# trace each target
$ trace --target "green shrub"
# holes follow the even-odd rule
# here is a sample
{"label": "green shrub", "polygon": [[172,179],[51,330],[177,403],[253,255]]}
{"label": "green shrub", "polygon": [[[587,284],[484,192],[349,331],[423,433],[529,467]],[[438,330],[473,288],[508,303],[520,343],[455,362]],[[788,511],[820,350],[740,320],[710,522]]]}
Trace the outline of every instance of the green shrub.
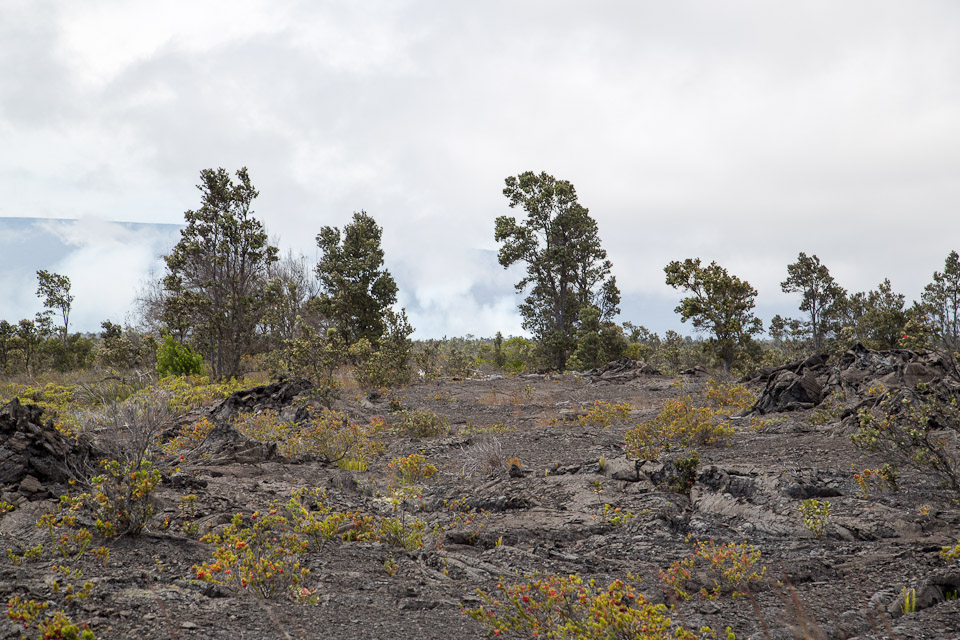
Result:
{"label": "green shrub", "polygon": [[202,357],[188,345],[177,342],[170,334],[163,336],[163,343],[158,346],[157,353],[157,373],[159,377],[174,376],[201,375],[203,367]]}
{"label": "green shrub", "polygon": [[925,471],[931,471],[953,490],[960,492],[960,456],[943,435],[944,430],[960,433],[960,406],[956,397],[947,392],[940,392],[920,382],[915,391],[904,389],[886,391],[878,390],[878,400],[872,408],[858,410],[859,428],[850,438],[860,448],[885,454],[891,462],[908,464]]}
{"label": "green shrub", "polygon": [[565,577],[551,575],[541,579],[510,585],[498,584],[496,594],[478,593],[485,604],[475,609],[463,609],[464,614],[487,626],[494,635],[515,638],[538,637],[556,639],[584,639],[696,640],[698,636],[682,627],[674,625],[668,616],[669,610],[666,606],[648,603],[633,586],[620,580],[614,580],[605,588],[598,587],[593,580],[586,582],[577,575]]}
{"label": "green shrub", "polygon": [[715,599],[725,593],[730,593],[735,599],[746,594],[743,590],[750,582],[759,581],[765,575],[766,567],[756,568],[761,558],[761,551],[750,545],[745,544],[723,543],[718,545],[712,540],[706,542],[698,540],[694,544],[693,552],[687,557],[674,563],[670,568],[660,573],[660,579],[673,591],[677,598],[685,600],[690,598],[689,585],[694,579],[698,571],[703,567],[713,582],[712,589],[702,585],[698,592],[706,599]]}
{"label": "green shrub", "polygon": [[656,459],[660,453],[677,447],[684,448],[695,446],[728,443],[734,433],[733,429],[723,424],[718,412],[708,407],[696,406],[692,397],[687,394],[679,398],[666,400],[661,411],[654,419],[641,424],[625,433],[627,456],[639,459]]}
{"label": "green shrub", "polygon": [[807,499],[802,502],[798,509],[803,521],[805,527],[813,533],[818,538],[823,536],[830,516],[830,502],[826,500],[821,501],[814,499]]}
{"label": "green shrub", "polygon": [[446,435],[449,433],[449,422],[444,418],[429,410],[408,410],[401,413],[397,426],[400,431],[415,437],[432,437]]}

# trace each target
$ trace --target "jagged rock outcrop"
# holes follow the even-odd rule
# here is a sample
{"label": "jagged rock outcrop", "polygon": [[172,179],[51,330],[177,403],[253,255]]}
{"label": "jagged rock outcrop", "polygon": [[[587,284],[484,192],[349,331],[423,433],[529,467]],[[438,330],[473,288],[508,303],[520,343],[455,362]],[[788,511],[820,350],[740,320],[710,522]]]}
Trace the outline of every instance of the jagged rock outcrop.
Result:
{"label": "jagged rock outcrop", "polygon": [[833,366],[829,366],[827,356],[821,353],[783,366],[762,369],[742,381],[765,384],[764,388],[751,411],[762,414],[808,409],[818,405],[826,398],[835,393],[858,405],[869,396],[870,388],[880,386],[885,390],[902,389],[916,389],[919,383],[957,386],[960,378],[949,359],[944,354],[903,349],[880,351],[870,350],[858,343],[842,355]]}
{"label": "jagged rock outcrop", "polygon": [[92,447],[86,440],[67,438],[55,429],[52,420],[43,421],[43,409],[37,405],[24,404],[15,398],[0,408],[0,485],[17,485],[24,495],[32,496],[43,492],[47,483],[63,483],[74,477],[76,470],[83,468],[93,455]]}
{"label": "jagged rock outcrop", "polygon": [[589,378],[591,382],[602,381],[622,383],[647,375],[661,375],[658,370],[642,361],[632,359],[628,357],[624,357],[584,373],[585,377]]}

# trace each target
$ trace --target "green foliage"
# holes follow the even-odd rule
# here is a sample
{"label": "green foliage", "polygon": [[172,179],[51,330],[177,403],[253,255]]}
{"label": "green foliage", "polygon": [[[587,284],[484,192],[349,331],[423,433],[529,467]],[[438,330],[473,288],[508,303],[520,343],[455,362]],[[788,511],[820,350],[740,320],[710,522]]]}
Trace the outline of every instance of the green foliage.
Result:
{"label": "green foliage", "polygon": [[98,346],[97,359],[105,367],[115,367],[125,370],[141,366],[156,359],[155,354],[158,346],[153,336],[143,334],[130,327],[125,327],[107,320],[101,323],[100,342]]}
{"label": "green foliage", "polygon": [[814,534],[818,538],[822,537],[825,531],[830,515],[830,502],[826,500],[822,501],[814,499],[805,499],[798,508],[803,521],[804,526]]}
{"label": "green foliage", "polygon": [[700,459],[697,453],[694,451],[687,456],[676,459],[673,463],[676,475],[671,476],[667,483],[669,490],[679,494],[689,495],[696,481]]}
{"label": "green foliage", "polygon": [[690,292],[690,296],[681,300],[675,310],[684,322],[690,320],[695,330],[712,334],[711,343],[723,365],[725,372],[729,372],[738,354],[751,346],[752,336],[762,331],[761,321],[753,315],[754,301],[757,291],[746,282],[730,274],[715,262],[705,267],[701,266],[701,262],[699,258],[672,262],[665,267],[666,284],[676,289]]}
{"label": "green foliage", "polygon": [[640,424],[624,433],[626,454],[631,458],[655,460],[661,452],[679,448],[704,445],[728,443],[734,433],[733,429],[723,423],[722,411],[699,405],[691,395],[684,395],[665,402],[659,414],[651,420]]}
{"label": "green foliage", "polygon": [[187,344],[178,343],[169,333],[163,337],[163,342],[157,347],[156,364],[157,377],[199,375],[203,374],[203,357]]}
{"label": "green foliage", "polygon": [[912,588],[908,590],[907,587],[903,587],[901,597],[901,612],[905,614],[916,612],[916,590]]}
{"label": "green foliage", "polygon": [[694,581],[696,574],[701,568],[705,569],[713,583],[712,588],[701,586],[699,590],[700,595],[707,599],[715,599],[728,592],[735,598],[744,596],[749,583],[761,580],[765,574],[766,567],[757,568],[761,557],[761,551],[748,544],[723,543],[718,546],[712,539],[707,542],[696,540],[691,554],[682,560],[676,562],[668,569],[660,573],[660,579],[673,591],[677,598],[684,600],[691,599],[691,594],[688,585]]}
{"label": "green foliage", "polygon": [[878,468],[865,468],[858,472],[854,472],[854,480],[858,485],[862,497],[867,498],[871,490],[875,489],[881,492],[886,491],[898,491],[899,487],[897,481],[898,473],[895,467],[889,464],[885,464]]}
{"label": "green foliage", "polygon": [[803,327],[803,334],[811,338],[813,348],[819,351],[823,347],[825,335],[829,332],[839,330],[839,322],[846,297],[846,291],[836,283],[826,266],[822,264],[816,254],[809,257],[801,251],[796,262],[787,266],[788,278],[780,284],[784,293],[802,293],[800,309],[808,314],[809,320]]}
{"label": "green foliage", "polygon": [[631,409],[629,405],[625,403],[618,403],[612,404],[608,402],[600,401],[595,401],[586,414],[578,417],[578,423],[584,426],[595,426],[603,428],[609,428],[612,424],[617,423],[624,422],[628,419]]}
{"label": "green foliage", "polygon": [[859,292],[850,296],[845,305],[845,317],[844,322],[852,339],[861,341],[868,348],[880,350],[897,348],[905,332],[908,316],[905,306],[905,295],[893,292],[890,279],[885,279],[876,289],[869,292]]}
{"label": "green foliage", "polygon": [[190,335],[215,377],[234,377],[239,371],[241,357],[252,352],[258,325],[264,316],[269,299],[266,284],[267,266],[277,260],[277,249],[269,244],[263,225],[252,214],[252,202],[258,196],[245,167],[236,172],[237,183],[233,182],[225,169],[201,170],[201,209],[184,212],[186,225],[181,231],[181,239],[165,259],[167,274],[163,280],[162,315],[168,330]]}
{"label": "green foliage", "polygon": [[596,307],[589,305],[581,309],[579,317],[579,327],[577,331],[576,347],[574,352],[567,362],[566,369],[582,371],[595,368],[622,357],[626,352],[628,344],[621,328],[611,321],[600,322],[600,312]]}
{"label": "green foliage", "polygon": [[317,383],[330,385],[336,371],[348,359],[348,349],[339,332],[332,328],[322,331],[304,323],[300,320],[298,335],[283,342],[281,346],[266,355],[266,359],[272,375],[276,377],[300,377],[309,379]]}
{"label": "green foliage", "polygon": [[25,630],[35,627],[38,632],[37,639],[42,640],[95,640],[95,634],[87,628],[86,623],[78,625],[71,620],[63,610],[53,610],[48,612],[49,603],[23,599],[18,595],[14,595],[8,602],[8,609],[7,616],[11,621],[21,624]]}
{"label": "green foliage", "polygon": [[519,307],[524,327],[535,335],[544,364],[553,369],[562,370],[574,348],[581,309],[592,305],[598,310],[600,321],[607,321],[619,312],[620,293],[610,272],[612,266],[601,246],[597,225],[587,209],[578,203],[574,187],[569,181],[556,179],[545,173],[526,172],[514,177],[507,177],[503,191],[511,208],[520,207],[526,212],[526,220],[520,224],[514,217],[502,216],[496,219],[495,240],[500,243],[499,262],[505,269],[518,262],[526,263],[526,276],[515,286],[518,292],[528,292]]}
{"label": "green foliage", "polygon": [[960,491],[960,456],[943,436],[942,430],[960,431],[960,409],[957,398],[947,391],[933,389],[921,383],[915,391],[904,389],[882,392],[873,407],[860,409],[858,413],[859,428],[851,437],[854,443],[862,448],[883,453],[894,463],[902,463],[933,472],[955,491]]}
{"label": "green foliage", "polygon": [[477,590],[484,604],[474,609],[464,608],[464,613],[488,627],[494,635],[513,638],[539,637],[552,639],[577,640],[597,639],[610,640],[695,640],[697,636],[683,627],[674,625],[668,616],[669,610],[666,606],[648,603],[635,587],[620,580],[614,580],[605,588],[599,587],[593,580],[586,582],[577,575],[567,576],[549,575],[543,578],[509,585],[497,584],[498,593],[490,594]]}
{"label": "green foliage", "polygon": [[160,483],[163,474],[148,460],[132,461],[105,460],[101,462],[103,473],[90,479],[93,486],[91,501],[96,514],[98,531],[105,537],[113,537],[121,535],[139,535],[150,520],[154,512],[152,493]]}
{"label": "green foliage", "polygon": [[932,282],[926,286],[921,296],[922,307],[940,344],[950,352],[960,351],[960,255],[952,250],[945,260],[944,270],[934,272]]}
{"label": "green foliage", "polygon": [[747,409],[755,403],[757,397],[751,391],[742,385],[710,377],[707,382],[704,394],[707,401],[722,410],[729,411],[741,411]]}
{"label": "green foliage", "polygon": [[363,461],[380,451],[381,445],[377,437],[381,423],[372,421],[366,428],[352,421],[342,412],[323,408],[318,414],[313,414],[303,423],[283,421],[275,414],[260,412],[253,414],[240,414],[233,424],[241,434],[258,441],[277,444],[280,454],[289,457],[307,455],[331,464],[350,458],[354,460]]}
{"label": "green foliage", "polygon": [[442,436],[449,434],[449,424],[447,419],[429,410],[406,410],[401,413],[396,425],[399,431],[418,438]]}
{"label": "green foliage", "polygon": [[240,378],[236,378],[214,381],[205,376],[168,376],[160,379],[153,390],[145,389],[143,393],[161,392],[166,395],[169,410],[176,415],[182,414],[214,401],[225,398],[233,393],[254,386],[250,381]]}
{"label": "green foliage", "polygon": [[942,547],[940,554],[943,559],[947,561],[960,560],[960,539],[953,547],[948,546]]}
{"label": "green foliage", "polygon": [[438,472],[437,467],[433,464],[421,453],[417,453],[403,457],[395,458],[390,462],[389,467],[401,484],[408,485],[412,485],[432,477]]}
{"label": "green foliage", "polygon": [[363,338],[375,345],[388,330],[386,317],[392,305],[396,302],[397,286],[389,271],[383,268],[384,254],[381,245],[382,230],[371,216],[363,211],[353,214],[353,221],[344,227],[342,234],[337,227],[324,226],[317,237],[317,244],[323,254],[317,266],[317,274],[322,290],[318,300],[321,313],[334,324],[346,345],[352,345]]}
{"label": "green foliage", "polygon": [[41,298],[45,307],[49,310],[56,310],[60,312],[63,323],[61,334],[62,339],[65,345],[68,335],[69,317],[74,296],[70,294],[71,283],[68,277],[43,270],[37,271],[38,283],[37,296]]}
{"label": "green foliage", "polygon": [[269,514],[254,513],[247,517],[237,513],[221,534],[209,534],[201,540],[214,544],[213,561],[191,567],[198,580],[219,584],[241,591],[248,591],[261,598],[270,599],[285,594],[292,599],[302,601],[312,599],[314,591],[302,586],[303,581],[309,576],[309,570],[301,564],[301,556],[307,549],[307,543],[292,530],[286,517],[277,513],[277,509],[271,509]]}
{"label": "green foliage", "polygon": [[413,343],[408,337],[414,332],[407,319],[405,311],[401,310],[398,314],[389,310],[385,315],[386,332],[381,339],[377,349],[365,337],[350,346],[349,354],[354,363],[354,376],[358,383],[365,388],[387,388],[405,385],[410,379],[409,361]]}

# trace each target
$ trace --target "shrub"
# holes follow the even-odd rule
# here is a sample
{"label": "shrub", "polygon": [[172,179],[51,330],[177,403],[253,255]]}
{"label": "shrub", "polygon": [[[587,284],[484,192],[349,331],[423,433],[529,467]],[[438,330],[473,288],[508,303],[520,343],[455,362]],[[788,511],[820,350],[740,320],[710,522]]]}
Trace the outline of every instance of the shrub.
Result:
{"label": "shrub", "polygon": [[402,484],[415,484],[421,480],[428,479],[435,475],[438,470],[436,466],[428,461],[423,454],[417,453],[404,457],[394,458],[388,466]]}
{"label": "shrub", "polygon": [[859,428],[851,437],[854,443],[861,448],[885,454],[895,462],[909,464],[921,469],[931,471],[942,479],[953,490],[960,492],[960,456],[955,448],[950,446],[943,436],[942,430],[960,431],[960,408],[956,397],[949,394],[941,394],[920,382],[915,392],[907,389],[879,392],[877,403],[871,408],[858,411]]}
{"label": "shrub", "polygon": [[108,460],[100,462],[104,473],[92,478],[93,487],[92,502],[97,518],[97,528],[103,536],[138,535],[148,523],[154,512],[152,493],[160,483],[162,475],[148,460],[123,462],[115,460]]}
{"label": "shrub", "polygon": [[495,635],[518,638],[538,637],[562,639],[618,639],[663,640],[670,638],[681,640],[696,640],[696,635],[672,623],[667,606],[648,603],[631,585],[620,580],[614,580],[605,588],[598,587],[594,581],[584,582],[577,574],[566,577],[551,575],[541,579],[510,585],[498,584],[498,595],[477,591],[485,605],[472,609],[464,608],[463,613],[488,627]]}
{"label": "shrub", "polygon": [[277,514],[273,508],[270,514],[262,515],[256,512],[247,517],[237,513],[222,533],[204,536],[200,541],[213,543],[216,547],[213,553],[214,561],[192,566],[197,580],[219,584],[242,591],[249,591],[262,598],[273,598],[285,593],[293,599],[310,598],[313,592],[301,586],[309,574],[309,570],[301,566],[300,557],[307,549],[306,543],[291,530],[285,517]]}
{"label": "shrub", "polygon": [[319,414],[311,415],[305,424],[282,420],[275,414],[265,412],[257,414],[241,414],[234,422],[235,428],[243,435],[262,442],[275,442],[282,456],[310,455],[328,463],[337,463],[349,457],[358,464],[365,462],[366,457],[380,451],[380,444],[375,435],[379,427],[373,420],[368,428],[364,428],[353,422],[341,411],[322,409]]}
{"label": "shrub", "polygon": [[751,391],[742,385],[710,378],[707,382],[705,394],[706,399],[720,409],[726,410],[730,409],[743,410],[748,408],[755,403],[756,397]]}
{"label": "shrub", "polygon": [[588,414],[579,417],[578,423],[584,426],[595,426],[605,428],[609,428],[612,423],[625,422],[629,416],[631,409],[629,405],[625,403],[612,404],[608,402],[596,401],[587,413]]}
{"label": "shrub", "polygon": [[854,473],[854,479],[860,490],[862,498],[868,497],[871,489],[875,489],[881,492],[887,490],[896,492],[899,488],[897,482],[898,474],[896,468],[889,464],[885,464],[878,468],[866,468]]}
{"label": "shrub", "polygon": [[678,398],[667,400],[662,410],[654,419],[641,424],[625,433],[625,449],[628,456],[639,459],[655,459],[663,451],[668,451],[676,447],[686,448],[692,446],[726,443],[733,437],[734,430],[720,422],[717,413],[711,408],[695,406],[692,396],[685,395]]}
{"label": "shrub", "polygon": [[957,544],[952,547],[946,546],[942,548],[940,554],[943,559],[947,561],[956,560],[960,560],[960,541],[958,541]]}
{"label": "shrub", "polygon": [[798,509],[803,521],[804,526],[813,533],[818,538],[823,536],[827,522],[830,516],[830,502],[825,500],[821,501],[814,499],[807,499],[802,502]]}
{"label": "shrub", "polygon": [[668,488],[675,493],[690,495],[693,486],[697,478],[697,472],[700,460],[697,453],[694,450],[689,456],[679,458],[673,462],[674,467],[676,471],[676,475],[670,477],[668,484]]}
{"label": "shrub", "polygon": [[406,410],[401,412],[397,427],[400,431],[419,438],[440,436],[449,434],[449,424],[446,419],[429,410]]}
{"label": "shrub", "polygon": [[170,412],[176,415],[183,414],[219,399],[223,399],[236,392],[253,385],[244,379],[234,378],[217,381],[211,381],[210,377],[200,376],[168,376],[160,379],[154,389],[149,393],[165,392]]}
{"label": "shrub", "polygon": [[72,640],[95,640],[95,634],[88,629],[86,623],[78,625],[69,618],[64,611],[60,610],[47,611],[50,605],[32,600],[23,600],[19,595],[15,595],[8,602],[8,617],[11,621],[22,624],[25,630],[35,625],[39,633],[37,637],[43,640],[53,639]]}
{"label": "shrub", "polygon": [[[56,512],[43,514],[37,522],[37,527],[41,529],[47,529],[51,543],[51,553],[54,549],[62,558],[79,559],[92,542],[93,536],[87,528],[78,526],[78,514],[84,506],[84,500],[86,496],[73,497],[66,495],[60,497]],[[44,552],[41,544],[33,549],[25,552],[22,558],[37,558]]]}
{"label": "shrub", "polygon": [[202,356],[187,344],[179,343],[170,335],[166,334],[163,338],[163,342],[157,347],[157,362],[156,369],[159,377],[176,376],[201,375],[203,367]]}
{"label": "shrub", "polygon": [[761,557],[761,551],[750,545],[745,544],[723,543],[718,545],[712,540],[705,542],[697,540],[691,554],[682,560],[676,562],[668,569],[660,573],[660,579],[671,589],[678,598],[685,600],[691,597],[688,584],[695,579],[695,574],[701,567],[705,568],[713,582],[712,588],[702,587],[698,590],[701,596],[708,599],[715,599],[726,592],[736,598],[747,594],[743,589],[751,582],[759,581],[765,575],[766,567],[756,570]]}

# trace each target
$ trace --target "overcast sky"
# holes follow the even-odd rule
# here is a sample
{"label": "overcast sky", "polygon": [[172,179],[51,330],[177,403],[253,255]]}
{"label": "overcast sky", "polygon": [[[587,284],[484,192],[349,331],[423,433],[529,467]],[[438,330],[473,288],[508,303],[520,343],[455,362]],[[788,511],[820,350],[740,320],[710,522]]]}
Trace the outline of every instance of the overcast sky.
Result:
{"label": "overcast sky", "polygon": [[113,226],[103,221],[180,224],[185,210],[199,207],[199,170],[247,166],[260,195],[254,210],[282,246],[316,257],[314,238],[322,225],[341,226],[363,208],[383,226],[386,256],[419,337],[521,332],[512,284],[520,277],[496,264],[493,219],[511,212],[502,193],[504,177],[532,169],[570,180],[596,220],[624,297],[622,320],[689,333],[672,312],[680,295],[664,284],[663,266],[688,256],[717,261],[758,289],[758,314],[766,321],[775,313],[796,314],[797,299],[778,288],[799,251],[817,254],[848,291],[872,289],[885,277],[912,300],[960,242],[960,6],[956,1],[704,1],[536,2],[273,1],[183,2],[2,0],[0,12],[0,217],[68,219],[29,227],[54,239],[36,250],[14,251],[11,220],[0,231],[0,317],[16,320],[39,311],[34,270],[50,268],[73,279],[76,329],[96,329],[102,319],[124,320],[136,287],[175,235],[169,227]]}

